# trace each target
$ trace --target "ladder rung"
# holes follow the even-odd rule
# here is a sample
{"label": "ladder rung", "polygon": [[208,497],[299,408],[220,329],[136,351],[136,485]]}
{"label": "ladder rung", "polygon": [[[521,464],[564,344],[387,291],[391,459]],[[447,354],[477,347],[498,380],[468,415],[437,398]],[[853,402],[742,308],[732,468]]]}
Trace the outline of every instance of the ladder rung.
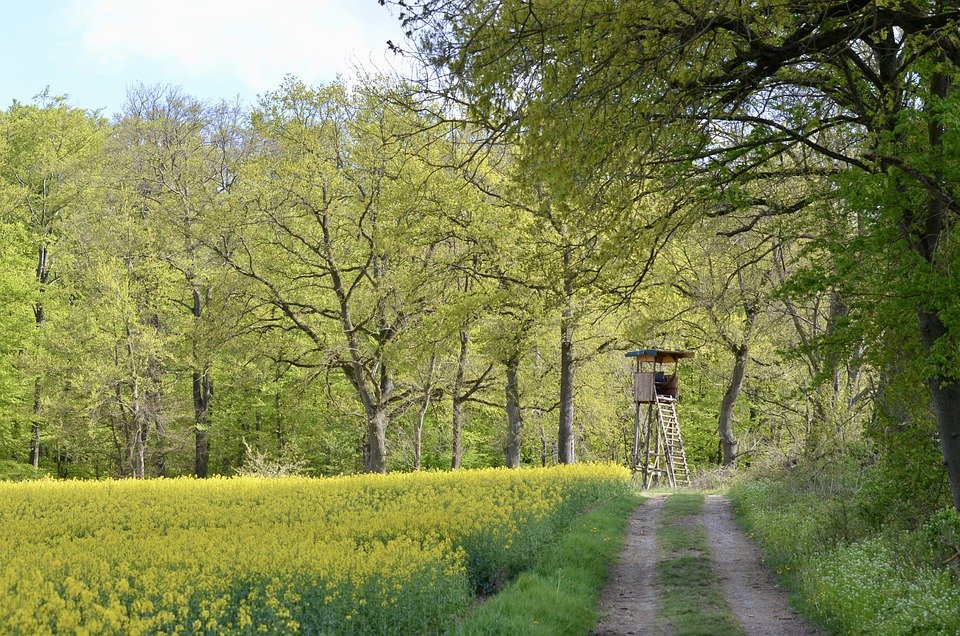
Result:
{"label": "ladder rung", "polygon": [[659,452],[655,452],[651,457],[651,464],[666,465],[661,468],[648,467],[649,473],[655,476],[667,478],[672,486],[690,484],[689,471],[685,455],[682,437],[682,433],[675,408],[675,400],[666,396],[657,396],[657,413],[659,430],[657,434],[656,448]]}

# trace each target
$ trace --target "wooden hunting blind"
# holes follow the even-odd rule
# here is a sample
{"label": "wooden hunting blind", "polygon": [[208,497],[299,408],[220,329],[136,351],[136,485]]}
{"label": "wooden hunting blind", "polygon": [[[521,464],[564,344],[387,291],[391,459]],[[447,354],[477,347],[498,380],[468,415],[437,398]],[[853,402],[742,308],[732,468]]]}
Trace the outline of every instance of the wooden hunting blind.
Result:
{"label": "wooden hunting blind", "polygon": [[[625,353],[626,357],[635,359],[633,395],[635,405],[634,424],[634,440],[632,458],[632,471],[642,470],[643,476],[643,487],[648,488],[654,485],[689,485],[689,474],[675,405],[679,397],[679,368],[681,359],[694,357],[691,351],[675,350],[642,349]],[[641,412],[646,407],[646,417],[642,417]]]}

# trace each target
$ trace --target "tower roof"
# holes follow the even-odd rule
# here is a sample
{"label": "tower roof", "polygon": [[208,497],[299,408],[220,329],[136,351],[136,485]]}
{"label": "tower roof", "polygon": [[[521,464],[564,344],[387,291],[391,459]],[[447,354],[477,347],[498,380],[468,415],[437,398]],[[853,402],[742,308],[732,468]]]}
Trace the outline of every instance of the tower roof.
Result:
{"label": "tower roof", "polygon": [[629,357],[637,358],[642,362],[671,363],[675,363],[680,359],[694,357],[694,352],[685,350],[640,349],[628,352],[624,356]]}

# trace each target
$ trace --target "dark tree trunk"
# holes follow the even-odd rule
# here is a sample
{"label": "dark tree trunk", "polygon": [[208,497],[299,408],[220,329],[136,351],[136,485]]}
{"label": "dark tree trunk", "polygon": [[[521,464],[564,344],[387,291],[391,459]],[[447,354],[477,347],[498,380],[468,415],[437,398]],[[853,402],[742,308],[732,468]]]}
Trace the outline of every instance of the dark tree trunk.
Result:
{"label": "dark tree trunk", "polygon": [[367,423],[366,439],[363,450],[364,466],[365,472],[378,473],[386,473],[386,449],[385,434],[389,421],[388,406],[393,390],[393,383],[381,361],[379,382],[375,390],[371,392],[366,384],[362,384],[364,371],[358,365],[350,365],[346,367],[348,377],[358,392],[364,407]]}
{"label": "dark tree trunk", "polygon": [[572,304],[569,298],[561,323],[560,395],[559,423],[558,432],[558,459],[560,463],[571,464],[575,462],[573,421],[574,415],[574,374],[575,370],[574,357]]}
{"label": "dark tree trunk", "polygon": [[193,374],[193,393],[195,420],[195,462],[194,475],[199,478],[204,478],[208,477],[209,461],[209,429],[213,388],[212,380],[210,376],[210,367],[199,370],[195,370]]}
{"label": "dark tree trunk", "polygon": [[749,357],[749,350],[748,345],[744,344],[734,351],[735,360],[729,383],[721,403],[718,427],[722,455],[721,459],[723,467],[732,465],[737,455],[738,445],[733,429],[733,416],[735,405],[741,390]]}
{"label": "dark tree trunk", "polygon": [[[41,423],[42,393],[41,380],[37,376],[34,383],[34,393],[29,458],[31,464],[34,468],[38,468],[41,449]],[[38,249],[38,257],[36,271],[36,278],[40,293],[44,292],[50,276],[49,271],[49,253],[46,244],[41,244]],[[34,305],[35,326],[40,330],[45,322],[45,307],[42,301],[38,301]]]}
{"label": "dark tree trunk", "polygon": [[386,473],[385,454],[385,434],[388,417],[386,410],[381,405],[368,415],[368,427],[365,457],[365,472],[372,473]]}
{"label": "dark tree trunk", "polygon": [[546,433],[542,424],[539,428],[541,447],[541,466],[546,468],[548,457],[547,442]]}
{"label": "dark tree trunk", "polygon": [[453,421],[451,469],[457,469],[461,468],[462,451],[461,442],[463,423],[463,395],[464,379],[469,353],[470,333],[464,329],[460,334],[460,349],[452,396],[452,413]]}
{"label": "dark tree trunk", "polygon": [[[956,510],[960,513],[960,379],[937,372],[927,380],[936,417],[942,455]],[[953,226],[949,220],[946,202],[939,197],[931,195],[928,201],[919,238],[914,242],[914,246],[935,271],[943,266],[939,260],[950,257],[950,253],[944,254],[941,239],[950,232]],[[938,311],[921,303],[917,314],[924,353],[929,361],[943,355],[935,351],[935,347],[956,346],[956,335],[952,334]],[[936,180],[941,184],[944,179],[944,138],[946,131],[939,101],[931,101],[928,112],[929,121],[928,132]],[[931,79],[931,93],[942,101],[952,92],[952,79],[943,72],[933,72]]]}
{"label": "dark tree trunk", "polygon": [[[284,423],[282,393],[278,388],[274,393],[274,433],[277,445],[278,451],[282,451],[286,443]],[[261,443],[259,434],[262,427],[262,418],[258,418],[257,423],[257,429],[258,434],[257,439],[259,444]],[[279,376],[275,379],[279,380]]]}
{"label": "dark tree trunk", "polygon": [[[954,378],[937,374],[927,379],[936,416],[937,426],[944,463],[953,496],[954,507],[960,512],[960,381]],[[942,337],[948,337],[948,330],[936,312],[920,309],[919,314],[919,323],[924,350],[929,358],[933,345]]]}
{"label": "dark tree trunk", "polygon": [[39,468],[39,460],[41,447],[40,443],[41,429],[40,421],[41,399],[41,385],[39,376],[34,383],[34,396],[32,414],[32,420],[30,444],[29,457],[30,464],[35,468]]}
{"label": "dark tree trunk", "polygon": [[505,392],[508,423],[507,441],[505,449],[506,460],[506,466],[510,468],[517,468],[520,464],[521,439],[523,422],[520,401],[519,383],[518,379],[519,357],[515,355],[508,360],[506,366],[506,383]]}
{"label": "dark tree trunk", "polygon": [[[207,478],[209,469],[210,437],[209,429],[211,418],[211,411],[213,392],[210,363],[206,362],[193,370],[193,398],[195,418],[195,464],[194,475],[199,478]],[[198,288],[193,287],[193,305],[192,312],[195,320],[200,321],[204,308],[204,300]],[[199,357],[195,345],[194,350],[195,360]],[[207,299],[209,299],[209,290],[207,290]]]}

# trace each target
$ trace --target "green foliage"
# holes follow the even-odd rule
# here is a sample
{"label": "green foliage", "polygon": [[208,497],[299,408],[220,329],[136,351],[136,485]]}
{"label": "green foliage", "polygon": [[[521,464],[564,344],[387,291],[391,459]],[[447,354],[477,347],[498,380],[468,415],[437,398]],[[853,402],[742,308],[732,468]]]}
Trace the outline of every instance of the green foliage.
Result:
{"label": "green foliage", "polygon": [[[924,402],[928,392],[923,382],[922,363],[916,360],[894,366],[889,359],[884,366],[898,370],[888,374],[889,380],[877,397],[875,413],[864,434],[876,452],[876,461],[869,467],[857,499],[863,519],[875,527],[888,526],[911,528],[919,526],[938,510],[949,503],[950,492],[943,466],[942,454],[937,438],[934,413]],[[901,357],[904,352],[899,351],[888,355]]]}
{"label": "green foliage", "polygon": [[[839,633],[908,633],[955,634],[960,627],[960,579],[952,558],[960,548],[960,518],[954,510],[944,507],[920,526],[910,523],[916,516],[897,519],[888,514],[889,525],[879,526],[869,524],[887,493],[881,492],[879,502],[869,499],[879,493],[868,487],[860,488],[860,475],[850,461],[844,466],[817,467],[813,470],[796,469],[793,474],[747,480],[732,490],[737,515],[753,537],[760,542],[765,558],[787,582],[803,612]],[[878,477],[868,470],[864,481],[868,486]],[[856,491],[859,505],[851,507],[850,500]]]}
{"label": "green foliage", "polygon": [[[415,54],[435,72],[433,89],[464,108],[467,117],[489,123],[491,137],[516,143],[518,162],[548,194],[574,209],[630,191],[653,199],[665,183],[670,194],[683,190],[682,205],[660,216],[659,235],[687,230],[662,251],[677,265],[671,275],[654,277],[662,288],[678,291],[691,305],[673,313],[676,302],[650,304],[683,324],[684,339],[719,337],[731,352],[750,347],[749,365],[763,368],[746,381],[751,420],[733,428],[748,446],[773,445],[781,455],[827,455],[860,435],[876,394],[906,366],[920,367],[908,410],[919,412],[927,400],[925,382],[938,405],[936,418],[955,508],[960,509],[960,454],[955,396],[960,392],[960,249],[955,199],[960,180],[959,91],[960,66],[954,41],[939,37],[957,23],[950,6],[933,3],[896,4],[896,11],[870,3],[842,4],[824,14],[807,6],[774,2],[666,4],[646,0],[571,4],[514,0],[494,3],[465,0],[404,0],[401,21],[415,37]],[[657,339],[663,330],[646,328],[643,340]]]}
{"label": "green foliage", "polygon": [[0,391],[0,453],[7,457],[21,454],[19,444],[22,432],[26,430],[27,424],[23,409],[30,397],[31,384],[23,369],[24,364],[23,353],[33,348],[36,334],[32,312],[32,302],[35,297],[35,290],[32,281],[31,263],[22,247],[28,235],[21,224],[5,222],[0,212]]}
{"label": "green foliage", "polygon": [[4,459],[0,461],[0,481],[21,481],[41,479],[48,476],[46,472],[42,470],[33,468],[33,466],[14,460],[8,460]]}
{"label": "green foliage", "polygon": [[813,558],[799,574],[800,592],[816,618],[839,633],[896,633],[955,634],[960,628],[960,585],[948,572],[935,568],[905,565],[890,540],[878,537],[855,542]]}
{"label": "green foliage", "polygon": [[612,564],[619,556],[624,532],[630,514],[639,503],[635,494],[624,491],[604,499],[603,503],[574,521],[558,535],[555,542],[541,549],[533,569],[521,575],[471,613],[454,631],[458,634],[585,634],[596,622],[596,605]]}
{"label": "green foliage", "polygon": [[724,357],[712,347],[706,344],[698,348],[696,358],[684,365],[681,375],[681,398],[677,407],[687,459],[692,469],[702,471],[718,464],[719,453],[717,428],[718,424],[718,409],[723,396],[724,371],[721,366]]}

